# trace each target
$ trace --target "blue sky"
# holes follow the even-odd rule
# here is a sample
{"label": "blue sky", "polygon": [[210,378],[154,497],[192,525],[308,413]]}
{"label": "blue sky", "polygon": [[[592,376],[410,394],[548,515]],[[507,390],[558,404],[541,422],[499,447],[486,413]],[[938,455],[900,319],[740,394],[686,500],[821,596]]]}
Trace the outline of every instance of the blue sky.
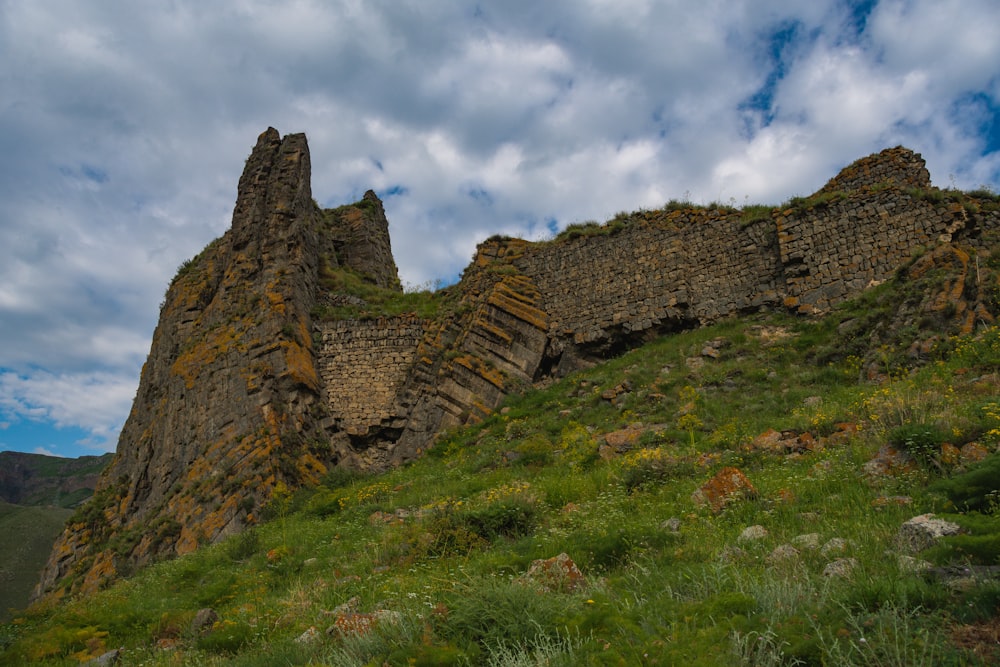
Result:
{"label": "blue sky", "polygon": [[385,199],[393,245],[404,283],[419,285],[456,276],[469,261],[478,242],[497,232],[537,239],[574,222],[607,219],[619,211],[658,207],[670,199],[770,204],[815,191],[849,161],[899,143],[922,153],[938,186],[1000,188],[1000,4],[992,0],[780,0],[687,2],[680,0],[559,0],[468,3],[336,0],[138,3],[124,1],[0,0],[0,320],[0,448],[72,456],[113,450],[136,389],[166,287],[177,267],[228,228],[242,163],[265,127],[308,134],[312,155],[314,196],[325,206],[354,201],[371,187]]}

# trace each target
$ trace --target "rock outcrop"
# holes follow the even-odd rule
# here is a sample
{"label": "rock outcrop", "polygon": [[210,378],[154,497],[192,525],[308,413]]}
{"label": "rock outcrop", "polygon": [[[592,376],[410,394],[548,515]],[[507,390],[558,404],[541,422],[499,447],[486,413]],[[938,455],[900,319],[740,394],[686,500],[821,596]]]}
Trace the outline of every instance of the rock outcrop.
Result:
{"label": "rock outcrop", "polygon": [[[900,147],[857,161],[813,196],[750,218],[741,211],[695,208],[637,213],[541,244],[496,236],[483,243],[459,283],[429,297],[430,315],[373,305],[373,298],[402,299],[382,202],[370,191],[356,204],[323,211],[312,200],[308,148],[304,134],[282,137],[271,128],[260,136],[241,177],[231,229],[180,270],[167,294],[131,414],[122,432],[115,460],[103,477],[93,502],[71,520],[57,544],[35,594],[87,591],[154,558],[183,553],[252,525],[277,488],[314,484],[332,465],[382,470],[420,455],[443,430],[487,417],[509,393],[672,331],[763,308],[784,308],[800,313],[820,312],[894,274],[919,247],[987,245],[1000,228],[997,208],[938,196],[920,156]],[[933,261],[965,263],[968,251],[958,250]],[[968,298],[961,311],[981,316],[980,299]]]}

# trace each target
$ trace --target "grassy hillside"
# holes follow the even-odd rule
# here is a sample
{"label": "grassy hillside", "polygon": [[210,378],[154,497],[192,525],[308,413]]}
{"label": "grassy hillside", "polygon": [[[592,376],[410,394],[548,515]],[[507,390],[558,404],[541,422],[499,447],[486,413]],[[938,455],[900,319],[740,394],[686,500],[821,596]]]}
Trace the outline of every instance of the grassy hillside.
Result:
{"label": "grassy hillside", "polygon": [[0,622],[10,621],[11,616],[10,609],[21,610],[26,606],[32,589],[38,580],[40,571],[46,560],[56,538],[72,510],[55,507],[24,507],[0,501],[0,581]]}
{"label": "grassy hillside", "polygon": [[4,451],[0,453],[0,500],[24,506],[39,506],[48,505],[66,508],[75,507],[93,495],[95,485],[100,474],[108,465],[113,457],[110,453],[99,456],[84,456],[76,458],[66,458],[20,452]]}
{"label": "grassy hillside", "polygon": [[[1000,329],[991,325],[966,336],[928,338],[926,328],[885,330],[914,287],[893,280],[818,322],[767,313],[664,338],[618,358],[517,397],[479,426],[450,434],[414,464],[374,478],[334,472],[317,488],[276,497],[263,525],[224,542],[149,568],[95,596],[37,609],[0,628],[0,663],[72,665],[119,646],[128,665],[721,665],[927,665],[996,664],[1000,588],[991,571],[1000,553],[996,450],[1000,435]],[[899,541],[901,524],[928,511],[961,523],[968,532],[921,550]],[[931,565],[972,565],[979,578],[962,577],[960,570],[926,570]],[[734,487],[738,469],[752,487]]]}

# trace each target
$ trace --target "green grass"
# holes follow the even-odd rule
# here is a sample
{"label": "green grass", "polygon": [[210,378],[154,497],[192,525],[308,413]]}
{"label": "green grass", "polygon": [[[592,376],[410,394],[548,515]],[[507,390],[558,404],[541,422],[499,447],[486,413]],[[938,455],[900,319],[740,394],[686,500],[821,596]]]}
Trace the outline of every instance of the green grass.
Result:
{"label": "green grass", "polygon": [[[989,503],[992,475],[955,467],[940,452],[941,439],[959,447],[974,440],[994,451],[1000,438],[1000,384],[993,378],[1000,356],[1000,330],[993,328],[953,341],[937,360],[875,384],[859,382],[858,357],[866,354],[863,331],[840,325],[893,298],[889,285],[817,322],[773,314],[733,320],[662,339],[543,388],[517,396],[478,426],[444,435],[423,459],[378,477],[334,472],[319,487],[300,491],[254,531],[140,572],[97,595],[30,611],[0,630],[0,663],[72,665],[109,647],[125,646],[127,664],[160,665],[535,665],[764,665],[768,664],[907,665],[990,664],[951,640],[952,627],[994,620],[1000,595],[994,582],[959,590],[907,570],[894,540],[901,524],[919,513],[950,510],[983,539],[951,542],[917,557],[948,561],[993,555],[996,503]],[[739,467],[756,487],[756,495],[716,513],[692,501],[693,492],[726,465]],[[525,576],[533,561],[567,553],[585,575],[586,587],[549,590]],[[921,456],[913,468],[894,476],[868,476],[863,467],[891,439],[918,444]],[[335,608],[353,599],[354,610],[382,619],[361,636],[327,634]],[[809,434],[822,445],[794,453],[764,451],[752,445],[767,429]],[[601,451],[604,434],[636,424],[649,428],[631,451],[614,455]],[[198,637],[189,628],[197,610],[214,608],[221,620],[210,634]],[[818,547],[799,546],[795,559],[774,558],[773,550],[814,532]],[[632,388],[617,405],[602,398],[601,392],[628,380]],[[836,558],[855,559],[848,577],[823,575]],[[739,541],[742,530],[760,524],[768,535],[759,541]],[[717,359],[700,356],[708,341],[722,340]],[[309,644],[294,641],[313,626],[319,633]],[[909,506],[878,501],[899,494],[910,498]],[[822,551],[835,537],[844,540],[842,548]],[[974,503],[981,515],[959,514]]]}
{"label": "green grass", "polygon": [[[317,305],[310,314],[316,321],[329,321],[345,319],[372,319],[410,314],[426,319],[433,319],[446,307],[452,303],[451,294],[447,289],[434,291],[427,289],[403,291],[380,287],[359,274],[347,268],[336,268],[324,267],[320,276],[321,285],[329,293],[340,298],[337,304]],[[345,296],[354,298],[344,300]]]}
{"label": "green grass", "polygon": [[40,576],[40,572],[65,521],[73,511],[59,507],[26,507],[0,502],[0,535],[5,536],[0,542],[0,623],[11,619],[10,609],[19,610],[26,606],[32,589]]}

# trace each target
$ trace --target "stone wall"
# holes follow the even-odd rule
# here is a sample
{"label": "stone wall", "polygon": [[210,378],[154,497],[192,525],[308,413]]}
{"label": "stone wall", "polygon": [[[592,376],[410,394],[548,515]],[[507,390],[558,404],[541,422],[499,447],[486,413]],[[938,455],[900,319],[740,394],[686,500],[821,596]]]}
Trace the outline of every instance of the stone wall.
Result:
{"label": "stone wall", "polygon": [[896,146],[857,160],[845,168],[835,177],[830,180],[817,194],[835,192],[857,191],[887,187],[924,189],[931,187],[930,175],[921,156],[901,146]]}
{"label": "stone wall", "polygon": [[695,209],[647,214],[628,223],[621,231],[537,245],[515,262],[537,284],[550,319],[549,334],[558,349],[567,344],[600,346],[615,330],[625,334],[647,330],[673,329],[778,302],[781,271],[775,251],[773,230],[766,223],[743,224],[738,214]]}
{"label": "stone wall", "polygon": [[324,323],[318,327],[321,342],[319,347],[318,370],[324,386],[332,417],[338,421],[340,428],[350,435],[366,435],[370,429],[395,416],[393,409],[397,395],[406,379],[415,360],[418,345],[425,332],[424,322],[412,316],[371,320],[348,320]]}
{"label": "stone wall", "polygon": [[901,190],[893,188],[875,192],[856,193],[846,198],[820,206],[779,214],[777,221],[780,254],[785,273],[785,304],[804,312],[827,309],[849,296],[858,293],[873,282],[885,280],[920,247],[928,247],[942,240],[950,240],[953,233],[962,229],[965,223],[964,208],[929,203]]}

